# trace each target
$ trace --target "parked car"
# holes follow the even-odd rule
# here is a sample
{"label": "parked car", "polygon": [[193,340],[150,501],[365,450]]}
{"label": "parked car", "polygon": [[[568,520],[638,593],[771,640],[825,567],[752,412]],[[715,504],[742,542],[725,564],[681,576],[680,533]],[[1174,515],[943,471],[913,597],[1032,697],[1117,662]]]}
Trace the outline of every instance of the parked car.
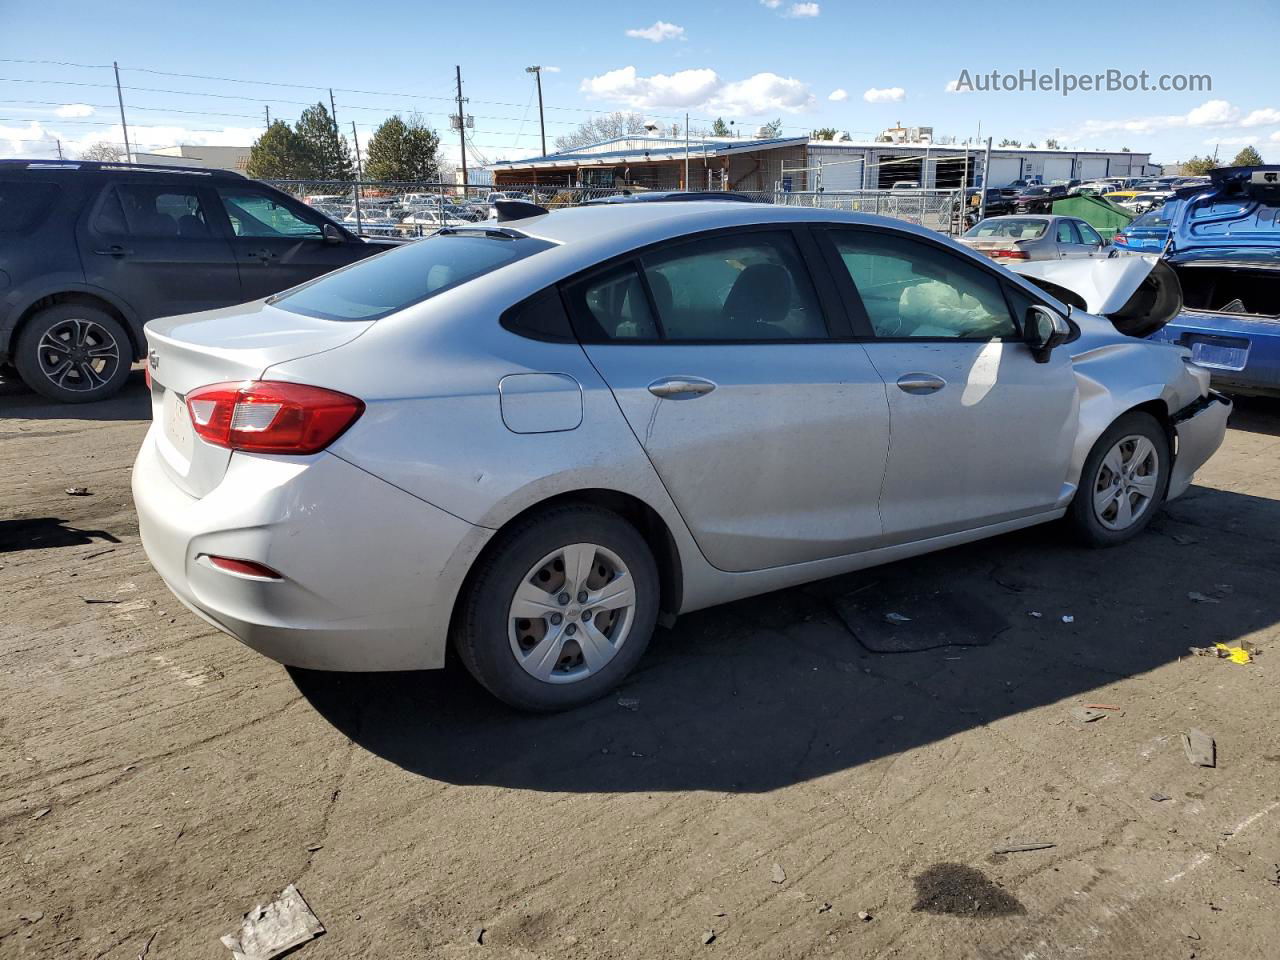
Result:
{"label": "parked car", "polygon": [[1169,234],[1169,224],[1183,201],[1173,197],[1161,205],[1152,209],[1136,218],[1114,235],[1113,244],[1118,252],[1127,253],[1150,253],[1159,254],[1164,250]]}
{"label": "parked car", "polygon": [[350,231],[364,235],[394,236],[398,234],[397,226],[399,221],[387,206],[366,206],[362,200],[359,211],[354,205],[344,213],[341,221]]}
{"label": "parked car", "polygon": [[1052,215],[1033,216],[1014,215],[986,218],[959,238],[960,243],[998,262],[1096,257],[1110,257],[1113,250],[1091,225],[1078,218]]}
{"label": "parked car", "polygon": [[1172,191],[1162,191],[1158,192],[1146,191],[1123,191],[1106,194],[1104,198],[1134,213],[1140,214],[1163,204],[1169,197],[1173,196]]}
{"label": "parked car", "polygon": [[915,191],[921,189],[920,181],[910,180],[895,181],[891,186],[891,191]]}
{"label": "parked car", "polygon": [[358,237],[317,210],[273,188],[224,170],[80,162],[0,160],[0,362],[11,362],[27,385],[50,399],[69,402],[103,400],[123,386],[133,362],[146,354],[143,324],[150,319],[259,299],[386,249]]}
{"label": "parked car", "polygon": [[1154,336],[1189,348],[1195,361],[1211,370],[1215,384],[1235,393],[1280,396],[1280,283],[1276,272],[1280,259],[1280,166],[1221,168],[1212,172],[1210,187],[1193,187],[1179,191],[1179,204],[1170,217],[1167,260],[1180,278],[1185,304],[1184,312]]}
{"label": "parked car", "polygon": [[400,222],[408,225],[438,228],[444,226],[458,226],[474,221],[470,221],[449,215],[447,209],[443,214],[439,209],[422,207],[402,218]]}
{"label": "parked car", "polygon": [[1063,185],[1034,185],[1023,188],[1013,200],[1013,208],[1016,213],[1047,213],[1051,212],[1053,201],[1067,196],[1067,188]]}
{"label": "parked car", "polygon": [[723,191],[676,191],[643,191],[635,192],[625,191],[621,193],[598,197],[586,201],[585,206],[608,205],[642,202],[685,202],[693,200],[740,202],[757,202],[754,196],[727,190]]}
{"label": "parked car", "polygon": [[[268,657],[305,668],[371,671],[442,667],[448,645],[481,683],[503,701],[531,711],[567,708],[611,692],[639,662],[658,619],[1064,517],[1085,543],[1115,545],[1138,533],[1221,443],[1230,406],[1178,347],[1137,339],[930,230],[864,215],[767,204],[687,202],[519,211],[522,217],[442,232],[262,302],[151,322],[153,420],[131,476],[144,549],[166,584],[202,616]],[[1129,304],[1140,258],[1031,264],[1027,267],[1119,266],[1102,301]]]}

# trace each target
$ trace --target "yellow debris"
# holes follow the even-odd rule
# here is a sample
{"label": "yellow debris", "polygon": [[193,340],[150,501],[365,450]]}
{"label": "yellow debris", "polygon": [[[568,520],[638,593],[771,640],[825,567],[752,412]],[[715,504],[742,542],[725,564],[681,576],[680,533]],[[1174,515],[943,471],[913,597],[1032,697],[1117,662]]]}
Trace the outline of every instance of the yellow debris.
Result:
{"label": "yellow debris", "polygon": [[1225,652],[1226,658],[1234,663],[1241,664],[1246,664],[1251,662],[1252,658],[1250,654],[1247,650],[1237,647],[1230,647],[1223,643],[1216,643],[1215,646],[1218,650]]}

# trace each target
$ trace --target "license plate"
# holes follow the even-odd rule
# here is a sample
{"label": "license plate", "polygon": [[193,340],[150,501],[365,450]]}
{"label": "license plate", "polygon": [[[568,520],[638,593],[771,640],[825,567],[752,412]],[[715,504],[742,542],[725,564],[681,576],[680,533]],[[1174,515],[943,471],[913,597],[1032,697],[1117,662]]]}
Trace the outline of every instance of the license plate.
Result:
{"label": "license plate", "polygon": [[174,391],[166,390],[164,400],[164,429],[166,437],[175,450],[186,460],[190,461],[193,451],[193,431],[188,410],[184,400]]}
{"label": "license plate", "polygon": [[1210,368],[1237,371],[1243,370],[1246,366],[1249,347],[1228,346],[1203,342],[1194,342],[1191,346],[1191,359],[1198,364]]}

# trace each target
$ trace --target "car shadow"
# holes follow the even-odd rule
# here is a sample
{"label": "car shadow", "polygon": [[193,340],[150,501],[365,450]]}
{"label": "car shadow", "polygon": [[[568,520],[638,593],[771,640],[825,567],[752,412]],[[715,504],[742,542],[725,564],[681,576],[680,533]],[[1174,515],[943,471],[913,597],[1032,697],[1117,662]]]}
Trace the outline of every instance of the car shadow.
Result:
{"label": "car shadow", "polygon": [[1280,400],[1272,398],[1252,397],[1233,397],[1234,408],[1229,420],[1229,427],[1253,433],[1276,437],[1280,436]]}
{"label": "car shadow", "polygon": [[0,554],[29,550],[85,545],[100,542],[116,544],[121,542],[116,536],[106,530],[86,530],[65,526],[67,520],[51,517],[29,518],[0,520]]}
{"label": "car shadow", "polygon": [[151,419],[151,402],[141,367],[137,366],[132,370],[128,379],[118,393],[108,399],[91,403],[66,404],[53,401],[32,391],[19,381],[12,379],[0,380],[0,416],[17,419],[46,420],[126,421],[135,420],[143,421]]}
{"label": "car shadow", "polygon": [[[610,697],[559,715],[524,715],[498,704],[455,664],[439,672],[343,674],[290,670],[295,685],[327,720],[361,747],[415,774],[455,784],[482,784],[545,791],[767,791],[887,757],[1032,708],[1059,703],[1064,723],[1069,705],[1092,690],[1176,660],[1191,648],[1229,640],[1280,622],[1280,598],[1272,588],[1280,566],[1280,502],[1193,486],[1132,543],[1109,551],[1072,547],[1055,524],[683,616],[673,630],[659,631],[639,669]],[[895,613],[926,625],[916,636],[942,636],[944,643],[907,645],[908,652],[874,653],[899,625],[867,616],[886,597],[905,607]],[[1192,602],[1191,592],[1215,597],[1217,604]],[[1269,540],[1255,538],[1261,528],[1277,531]],[[861,603],[861,619],[850,616],[850,605]],[[951,626],[982,626],[948,635]],[[1250,535],[1232,531],[1224,517]]]}

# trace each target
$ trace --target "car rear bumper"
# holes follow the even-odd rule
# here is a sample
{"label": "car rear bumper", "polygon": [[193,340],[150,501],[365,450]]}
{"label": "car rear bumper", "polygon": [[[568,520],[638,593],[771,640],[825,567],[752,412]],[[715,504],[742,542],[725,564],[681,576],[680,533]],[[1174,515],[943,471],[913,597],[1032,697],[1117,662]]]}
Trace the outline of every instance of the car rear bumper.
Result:
{"label": "car rear bumper", "polygon": [[1171,500],[1185,492],[1193,480],[1195,471],[1207,461],[1223,442],[1228,418],[1232,409],[1232,402],[1221,394],[1210,390],[1209,395],[1174,414],[1173,421],[1177,439],[1177,449],[1166,499]]}
{"label": "car rear bumper", "polygon": [[[205,498],[192,498],[173,482],[159,460],[153,436],[149,433],[134,466],[132,485],[145,554],[175,595],[201,617],[260,653],[285,665],[327,670],[376,671],[443,667],[453,601],[472,560],[492,533],[419,500],[327,452],[309,457],[274,457],[233,454],[223,481]],[[230,573],[212,565],[210,555],[257,562],[281,573],[279,581]]]}
{"label": "car rear bumper", "polygon": [[1181,314],[1151,337],[1191,348],[1198,343],[1222,346],[1244,351],[1246,359],[1242,369],[1225,369],[1198,360],[1210,370],[1214,388],[1242,394],[1280,395],[1280,320],[1274,318],[1184,310]]}

